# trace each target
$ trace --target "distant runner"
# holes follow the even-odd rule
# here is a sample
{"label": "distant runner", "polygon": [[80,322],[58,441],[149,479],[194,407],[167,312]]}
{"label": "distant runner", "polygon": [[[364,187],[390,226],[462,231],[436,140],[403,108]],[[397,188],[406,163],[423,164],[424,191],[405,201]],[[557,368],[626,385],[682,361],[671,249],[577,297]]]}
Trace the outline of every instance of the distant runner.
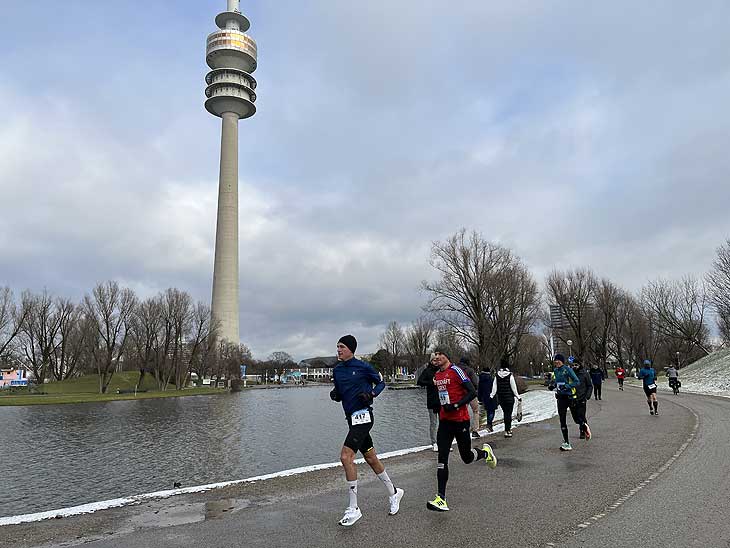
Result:
{"label": "distant runner", "polygon": [[620,365],[615,368],[615,373],[618,383],[619,390],[623,391],[624,380],[625,376],[625,370]]}
{"label": "distant runner", "polygon": [[643,363],[643,367],[639,370],[638,378],[643,380],[643,385],[651,415],[658,416],[658,404],[656,394],[657,390],[656,379],[656,373],[652,365],[651,360],[647,359]]}
{"label": "distant runner", "polygon": [[572,366],[574,371],[579,380],[580,384],[576,390],[576,397],[570,408],[571,414],[575,423],[579,425],[580,434],[579,439],[591,440],[592,433],[586,419],[587,405],[587,400],[590,399],[593,387],[592,382],[592,375],[582,365],[578,359],[573,359]]}
{"label": "distant runner", "polygon": [[503,357],[500,362],[499,368],[490,395],[493,400],[497,396],[496,400],[503,411],[504,429],[504,437],[511,438],[513,434],[511,429],[512,419],[512,414],[515,400],[521,401],[514,377],[509,369],[509,363],[507,358]]}
{"label": "distant runner", "polygon": [[555,368],[553,372],[553,379],[548,388],[556,391],[557,408],[560,421],[560,427],[564,442],[560,447],[560,451],[571,451],[572,447],[569,441],[567,422],[567,414],[568,408],[572,405],[576,398],[577,386],[579,386],[579,380],[576,374],[569,366],[565,365],[565,357],[561,354],[555,354],[554,361]]}
{"label": "distant runner", "polygon": [[466,373],[459,367],[452,364],[445,349],[437,348],[434,353],[439,370],[434,377],[434,382],[438,390],[441,405],[439,426],[437,436],[438,450],[437,480],[438,492],[436,497],[427,503],[427,509],[444,512],[449,510],[446,498],[446,487],[449,475],[448,462],[451,445],[455,438],[462,461],[466,464],[483,459],[490,468],[496,468],[497,460],[489,444],[484,444],[481,449],[471,448],[470,423],[468,405],[476,396],[475,389]]}
{"label": "distant runner", "polygon": [[341,451],[340,459],[345,472],[349,493],[349,504],[339,524],[343,526],[351,526],[362,517],[357,500],[357,467],[354,462],[357,450],[361,452],[365,460],[385,486],[389,495],[389,515],[398,514],[400,502],[404,492],[402,488],[395,488],[383,465],[377,456],[370,433],[374,420],[372,407],[373,399],[381,393],[385,386],[382,376],[369,364],[353,357],[358,343],[353,335],[345,335],[337,342],[337,354],[338,362],[333,371],[334,387],[330,393],[331,399],[342,403],[349,429]]}
{"label": "distant runner", "polygon": [[679,388],[681,385],[678,378],[679,374],[677,369],[672,365],[666,370],[666,375],[669,379],[669,386],[673,391],[675,395],[679,393]]}

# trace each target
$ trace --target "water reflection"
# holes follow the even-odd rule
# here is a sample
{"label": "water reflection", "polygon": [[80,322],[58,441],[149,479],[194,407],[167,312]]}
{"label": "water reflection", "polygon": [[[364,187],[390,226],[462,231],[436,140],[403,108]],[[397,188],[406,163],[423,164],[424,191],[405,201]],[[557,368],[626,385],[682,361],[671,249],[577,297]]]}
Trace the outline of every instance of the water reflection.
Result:
{"label": "water reflection", "polygon": [[[248,477],[306,465],[337,461],[346,430],[342,407],[330,401],[327,387],[252,390],[237,394],[55,406],[0,407],[0,460],[4,468],[0,481],[0,516],[33,512],[170,488],[178,481],[187,486]],[[425,398],[421,390],[386,391],[376,401],[376,417],[373,435],[379,453],[428,443]]]}

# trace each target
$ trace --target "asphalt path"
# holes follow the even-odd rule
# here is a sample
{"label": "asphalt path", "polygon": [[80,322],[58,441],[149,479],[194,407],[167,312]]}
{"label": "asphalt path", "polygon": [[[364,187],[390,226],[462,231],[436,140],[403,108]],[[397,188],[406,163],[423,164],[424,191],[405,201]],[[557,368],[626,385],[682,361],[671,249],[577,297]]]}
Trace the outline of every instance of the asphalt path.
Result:
{"label": "asphalt path", "polygon": [[[577,426],[570,424],[573,452],[559,452],[561,437],[557,418],[516,428],[510,440],[497,435],[485,438],[494,448],[499,460],[497,469],[489,470],[482,461],[466,465],[452,452],[447,496],[451,511],[444,513],[429,512],[424,505],[436,492],[436,458],[431,451],[384,460],[394,484],[406,490],[398,516],[388,516],[386,490],[365,464],[360,466],[359,504],[364,517],[350,529],[336,525],[348,501],[343,472],[338,468],[179,497],[72,518],[0,528],[0,546],[69,546],[82,544],[100,548],[116,548],[201,546],[207,548],[241,546],[260,547],[421,546],[582,546],[729,546],[730,530],[726,501],[730,482],[725,471],[730,400],[701,396],[660,394],[660,417],[650,416],[642,392],[632,387],[620,393],[610,381],[605,387],[603,401],[589,401],[588,416],[595,437],[589,441],[577,440]],[[340,448],[333,447],[333,461]]]}

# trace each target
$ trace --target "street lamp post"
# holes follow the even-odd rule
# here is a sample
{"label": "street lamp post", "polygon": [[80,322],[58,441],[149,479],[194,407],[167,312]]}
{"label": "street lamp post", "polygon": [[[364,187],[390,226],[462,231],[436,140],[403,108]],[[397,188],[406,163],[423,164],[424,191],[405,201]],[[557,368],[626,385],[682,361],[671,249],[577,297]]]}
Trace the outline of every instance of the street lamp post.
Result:
{"label": "street lamp post", "polygon": [[568,346],[569,350],[569,357],[572,357],[572,345],[573,341],[571,340],[567,340],[566,342]]}
{"label": "street lamp post", "polygon": [[679,369],[680,365],[680,353],[678,350],[676,353],[677,368]]}

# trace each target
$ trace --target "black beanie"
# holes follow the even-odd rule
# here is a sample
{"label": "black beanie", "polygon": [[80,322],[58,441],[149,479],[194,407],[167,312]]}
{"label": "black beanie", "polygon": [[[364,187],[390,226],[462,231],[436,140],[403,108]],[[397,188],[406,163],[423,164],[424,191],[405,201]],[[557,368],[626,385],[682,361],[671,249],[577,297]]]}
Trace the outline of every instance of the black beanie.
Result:
{"label": "black beanie", "polygon": [[499,368],[502,369],[509,369],[509,362],[507,357],[502,357],[500,360]]}
{"label": "black beanie", "polygon": [[348,334],[340,338],[338,342],[343,344],[354,354],[356,350],[357,346],[357,342],[354,336]]}
{"label": "black beanie", "polygon": [[563,355],[558,353],[558,354],[555,355],[554,360],[555,361],[559,361],[565,363],[565,359]]}

